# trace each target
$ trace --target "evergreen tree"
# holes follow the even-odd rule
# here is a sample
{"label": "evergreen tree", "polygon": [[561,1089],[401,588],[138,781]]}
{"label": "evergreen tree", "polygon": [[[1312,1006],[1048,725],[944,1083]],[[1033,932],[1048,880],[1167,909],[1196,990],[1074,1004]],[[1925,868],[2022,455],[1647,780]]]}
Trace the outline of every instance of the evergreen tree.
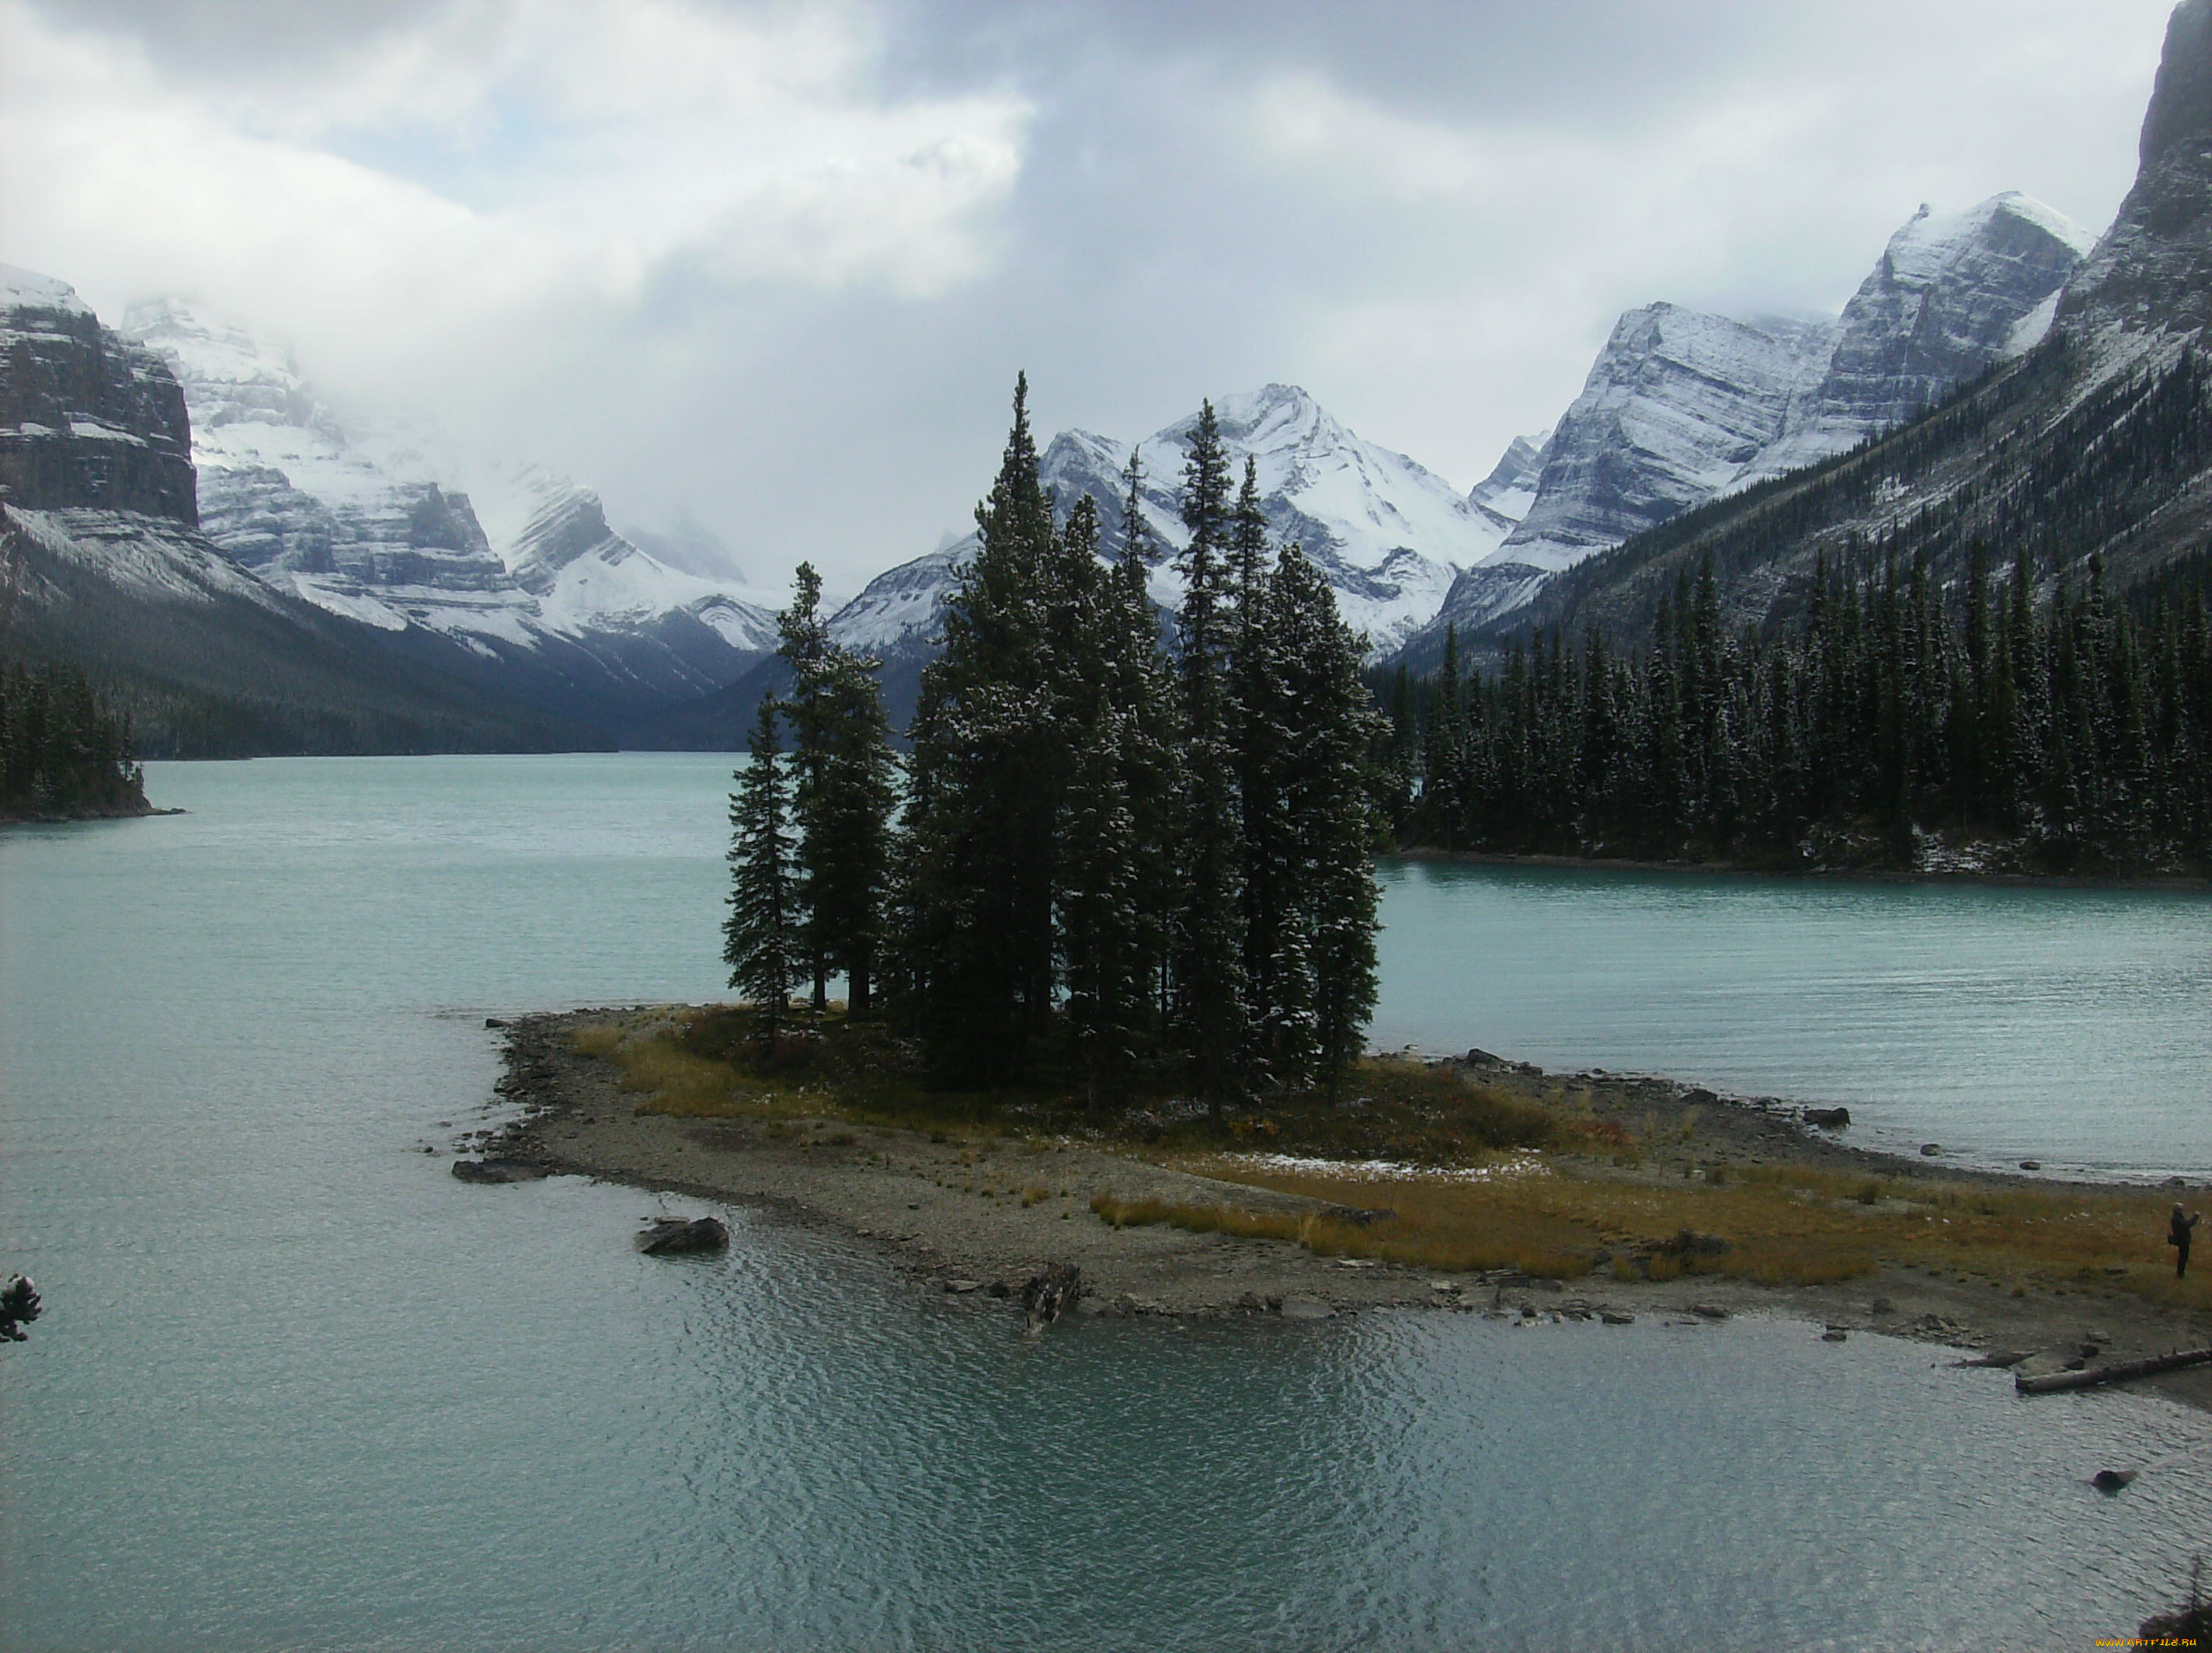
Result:
{"label": "evergreen tree", "polygon": [[1186,786],[1181,827],[1185,898],[1176,939],[1175,975],[1178,1017],[1199,1091],[1215,1115],[1243,1091],[1246,1054],[1243,958],[1243,848],[1230,696],[1224,668],[1231,617],[1224,612],[1231,527],[1227,458],[1211,402],[1204,403],[1185,468],[1181,514],[1192,538],[1179,562],[1186,588],[1178,617]]}
{"label": "evergreen tree", "polygon": [[833,643],[820,612],[821,580],[809,562],[797,569],[793,603],[778,617],[780,652],[793,671],[793,687],[786,708],[792,725],[797,857],[801,904],[807,915],[803,940],[817,1015],[826,1008],[827,977],[834,969],[847,975],[851,1012],[865,1015],[870,1008],[877,958],[884,940],[896,769],[875,664]]}
{"label": "evergreen tree", "polygon": [[927,964],[915,974],[916,1010],[930,1068],[940,1082],[1000,1086],[1027,1076],[1033,1042],[1047,1030],[1053,1006],[1054,844],[1066,749],[1052,724],[1058,694],[1050,672],[1044,573],[1054,560],[1053,515],[1039,477],[1024,375],[1017,380],[1012,422],[996,482],[977,509],[978,548],[945,607],[944,649],[925,671],[913,733],[914,794],[908,808],[915,927],[907,945]]}
{"label": "evergreen tree", "polygon": [[1127,617],[1118,613],[1120,573],[1100,575],[1097,509],[1087,496],[1076,502],[1063,537],[1061,586],[1067,617],[1061,727],[1071,746],[1072,783],[1065,793],[1057,909],[1067,1024],[1092,1104],[1121,1091],[1150,1024],[1150,967],[1145,919],[1146,857],[1139,836],[1139,764],[1143,708],[1131,702],[1129,667],[1116,655],[1127,644]]}
{"label": "evergreen tree", "polygon": [[1340,620],[1328,580],[1297,546],[1286,544],[1278,555],[1273,605],[1287,681],[1285,700],[1297,712],[1285,748],[1290,756],[1283,790],[1285,818],[1291,825],[1291,885],[1299,896],[1278,967],[1277,1024],[1297,1039],[1283,1047],[1317,1062],[1334,1097],[1343,1071],[1358,1056],[1380,991],[1375,939],[1380,893],[1371,864],[1382,825],[1371,755],[1378,744],[1382,723],[1358,673],[1364,643]]}
{"label": "evergreen tree", "polygon": [[803,969],[805,920],[798,893],[788,822],[790,807],[786,779],[779,759],[775,702],[764,696],[749,739],[749,757],[730,801],[732,888],[725,925],[724,961],[730,966],[729,985],[756,1006],[761,1032],[771,1041],[782,1030],[792,989]]}

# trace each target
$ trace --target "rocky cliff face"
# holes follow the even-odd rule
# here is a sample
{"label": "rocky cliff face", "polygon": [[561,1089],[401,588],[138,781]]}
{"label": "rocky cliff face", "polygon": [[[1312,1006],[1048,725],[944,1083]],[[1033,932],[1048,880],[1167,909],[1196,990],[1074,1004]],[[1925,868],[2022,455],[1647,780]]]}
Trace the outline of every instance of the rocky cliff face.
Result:
{"label": "rocky cliff face", "polygon": [[67,284],[9,266],[0,266],[0,482],[14,505],[36,510],[91,508],[139,514],[190,526],[198,520],[189,422],[181,388],[160,359],[109,331]]}
{"label": "rocky cliff face", "polygon": [[1469,501],[1507,534],[1518,526],[1534,504],[1551,445],[1553,430],[1516,437],[1489,475],[1470,490]]}
{"label": "rocky cliff face", "polygon": [[2142,344],[2146,334],[2170,338],[2212,325],[2212,0],[2185,0],[2170,18],[2163,57],[2140,137],[2138,176],[2107,234],[2069,284],[2058,307],[2058,325],[2075,338],[2108,349]]}
{"label": "rocky cliff face", "polygon": [[125,334],[171,366],[192,411],[204,529],[232,556],[272,583],[325,607],[396,631],[411,622],[446,630],[487,629],[519,636],[522,599],[465,498],[430,481],[394,477],[360,452],[281,350],[262,338],[166,300],[133,307],[125,317]]}
{"label": "rocky cliff face", "polygon": [[1952,218],[1935,218],[1925,206],[1891,239],[1881,258],[1844,309],[1819,386],[1791,409],[1778,440],[1731,480],[1738,487],[1820,461],[1917,416],[1998,362],[2013,359],[2039,341],[2050,325],[2060,289],[2094,243],[2087,231],[2033,198],[2015,192],[2000,195]]}
{"label": "rocky cliff face", "polygon": [[1660,302],[1622,316],[1580,393],[1559,425],[1530,508],[1494,560],[1544,570],[1562,568],[1644,530],[1725,488],[1782,435],[1793,404],[1815,385],[1836,341],[1832,325],[1776,320],[1753,324]]}

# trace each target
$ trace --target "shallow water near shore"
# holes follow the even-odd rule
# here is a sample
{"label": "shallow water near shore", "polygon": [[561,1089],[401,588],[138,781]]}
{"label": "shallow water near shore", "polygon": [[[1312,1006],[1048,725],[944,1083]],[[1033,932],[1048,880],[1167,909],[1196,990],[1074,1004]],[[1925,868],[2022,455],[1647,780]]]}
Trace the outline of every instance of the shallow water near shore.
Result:
{"label": "shallow water near shore", "polygon": [[1850,1106],[1853,1143],[1910,1153],[1933,1139],[1952,1158],[1987,1168],[2037,1158],[2048,1171],[2140,1181],[2212,1173],[2212,895],[2196,891],[1867,881],[1770,876],[1393,861],[1384,863],[1384,991],[1370,1035],[1378,1046],[1448,1054],[1475,1046],[1550,1067],[1655,1073],[1742,1095]]}
{"label": "shallow water near shore", "polygon": [[[422,1150],[483,1119],[497,1062],[483,1015],[550,1006],[715,995],[726,758],[620,757],[155,765],[149,790],[192,815],[0,834],[0,1265],[38,1278],[49,1313],[0,1359],[0,1646],[10,1649],[1035,1647],[2023,1648],[2119,1635],[2174,1594],[2212,1519],[2212,1419],[2131,1394],[2019,1400],[2002,1372],[1949,1370],[1943,1351],[1780,1322],[1514,1328],[1449,1314],[1382,1314],[1317,1324],[1081,1322],[1028,1342],[997,1305],[919,1292],[859,1245],[741,1212],[727,1257],[657,1262],[627,1244],[653,1196],[574,1181],[471,1188]],[[1443,1037],[1399,1030],[1468,1009],[1403,985],[1407,943],[1452,927],[1423,882],[1391,872],[1382,1037],[1614,1067],[1660,1066],[1632,1047],[1541,1046],[1534,969],[1512,969],[1510,927],[1477,905],[1491,998]],[[2164,897],[2067,922],[2115,958],[2142,910],[2160,945],[2125,981],[2180,981],[2173,1028],[2203,1009]],[[1595,893],[1540,887],[1536,900],[1565,974],[1596,969]],[[2117,1499],[2087,1487],[2094,1469],[2159,1464]],[[1673,1070],[1729,1084],[1717,1058]]]}

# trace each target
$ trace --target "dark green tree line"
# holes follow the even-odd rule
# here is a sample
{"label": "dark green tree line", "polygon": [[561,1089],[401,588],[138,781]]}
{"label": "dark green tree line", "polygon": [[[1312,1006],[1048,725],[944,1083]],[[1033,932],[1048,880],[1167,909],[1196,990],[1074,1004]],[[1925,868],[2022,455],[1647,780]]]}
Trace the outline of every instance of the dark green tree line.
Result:
{"label": "dark green tree line", "polygon": [[1459,681],[1454,647],[1437,678],[1397,696],[1402,836],[1441,846],[1509,852],[1737,861],[1759,865],[1923,865],[1939,848],[1982,865],[2052,872],[2204,868],[2212,856],[2212,641],[2201,586],[2138,612],[2116,604],[2093,556],[2077,584],[2058,571],[2043,583],[2025,550],[2001,571],[1978,543],[1951,589],[1938,585],[1924,556],[1818,568],[1801,612],[1763,637],[1724,625],[1710,566],[1679,580],[1661,603],[1650,648],[1636,657],[1615,653],[1594,632],[1575,647],[1550,631],[1511,652],[1493,679]]}
{"label": "dark green tree line", "polygon": [[128,723],[106,706],[82,672],[72,666],[33,666],[0,662],[0,818],[127,813],[145,809],[142,770],[131,759]]}

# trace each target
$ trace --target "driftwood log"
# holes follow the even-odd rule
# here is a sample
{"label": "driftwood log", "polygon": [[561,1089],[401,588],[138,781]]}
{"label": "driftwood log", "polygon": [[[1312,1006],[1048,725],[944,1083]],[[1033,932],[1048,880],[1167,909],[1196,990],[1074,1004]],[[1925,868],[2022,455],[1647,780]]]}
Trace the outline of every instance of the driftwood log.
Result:
{"label": "driftwood log", "polygon": [[727,1246],[729,1236],[726,1225],[712,1216],[687,1220],[678,1218],[659,1218],[650,1221],[645,1230],[635,1237],[638,1250],[651,1255],[667,1255],[721,1249]]}
{"label": "driftwood log", "polygon": [[2204,1348],[2072,1370],[2059,1371],[2034,1376],[2015,1375],[2016,1390],[2024,1394],[2040,1394],[2075,1390],[2111,1383],[2148,1376],[2212,1363],[2212,1348]]}
{"label": "driftwood log", "polygon": [[1083,1292],[1081,1271],[1074,1264],[1054,1265],[1042,1273],[1033,1277],[1023,1286],[1020,1294],[1027,1330],[1041,1330],[1073,1308]]}

